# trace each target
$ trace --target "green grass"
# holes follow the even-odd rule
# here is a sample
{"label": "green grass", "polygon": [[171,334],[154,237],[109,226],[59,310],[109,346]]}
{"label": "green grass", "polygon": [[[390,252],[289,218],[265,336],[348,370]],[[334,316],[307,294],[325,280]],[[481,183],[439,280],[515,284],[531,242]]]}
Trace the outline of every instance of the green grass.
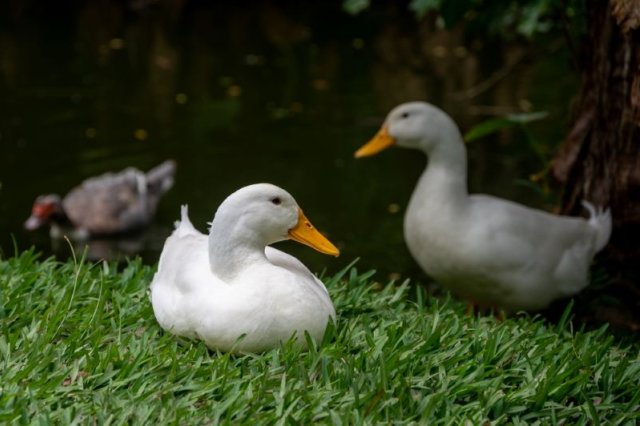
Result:
{"label": "green grass", "polygon": [[326,280],[339,316],[336,333],[329,333],[324,343],[305,353],[289,344],[264,354],[241,356],[209,352],[200,342],[180,342],[160,329],[153,316],[147,288],[154,270],[135,261],[118,271],[114,265],[61,263],[52,260],[38,261],[34,253],[28,252],[0,263],[0,423],[69,424],[77,423],[214,424],[373,424],[377,423],[478,424],[635,424],[640,423],[640,358],[638,344],[619,346],[605,327],[595,331],[573,331],[566,317],[557,325],[523,315],[500,322],[491,317],[467,317],[462,303],[446,298],[434,298],[406,285],[371,283],[371,273],[358,275],[355,269]]}

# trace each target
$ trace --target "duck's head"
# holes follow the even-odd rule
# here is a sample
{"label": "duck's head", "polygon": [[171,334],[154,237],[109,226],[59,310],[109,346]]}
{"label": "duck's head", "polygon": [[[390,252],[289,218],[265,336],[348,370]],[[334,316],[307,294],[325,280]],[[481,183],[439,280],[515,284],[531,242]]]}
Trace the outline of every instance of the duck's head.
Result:
{"label": "duck's head", "polygon": [[294,199],[288,192],[274,185],[263,183],[243,187],[226,198],[218,209],[212,223],[212,231],[228,232],[232,229],[235,237],[245,239],[260,244],[268,245],[280,241],[291,239],[311,247],[320,252],[335,256],[339,256],[339,250],[312,225]]}
{"label": "duck's head", "polygon": [[56,194],[49,194],[47,195],[42,195],[37,197],[32,207],[31,216],[24,222],[24,228],[30,231],[36,230],[43,225],[64,215],[60,196]]}
{"label": "duck's head", "polygon": [[354,156],[358,158],[373,155],[387,148],[395,145],[408,148],[418,149],[428,154],[437,146],[460,137],[460,133],[456,124],[448,115],[438,108],[425,102],[408,102],[395,107],[387,116],[380,130],[370,141],[355,152]]}

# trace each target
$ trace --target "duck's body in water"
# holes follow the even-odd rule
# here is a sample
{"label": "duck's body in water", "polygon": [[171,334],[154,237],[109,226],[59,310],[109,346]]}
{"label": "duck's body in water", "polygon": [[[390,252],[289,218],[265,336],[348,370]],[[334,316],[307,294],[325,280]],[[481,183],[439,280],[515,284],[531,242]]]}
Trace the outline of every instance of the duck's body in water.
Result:
{"label": "duck's body in water", "polygon": [[117,173],[108,173],[88,179],[73,189],[63,198],[56,194],[42,195],[36,198],[32,209],[32,213],[25,223],[26,230],[34,230],[44,225],[49,225],[52,238],[60,238],[63,234],[78,240],[98,236],[106,236],[136,232],[149,225],[155,215],[159,200],[173,185],[176,166],[172,160],[168,160],[146,173],[134,168],[129,168]]}

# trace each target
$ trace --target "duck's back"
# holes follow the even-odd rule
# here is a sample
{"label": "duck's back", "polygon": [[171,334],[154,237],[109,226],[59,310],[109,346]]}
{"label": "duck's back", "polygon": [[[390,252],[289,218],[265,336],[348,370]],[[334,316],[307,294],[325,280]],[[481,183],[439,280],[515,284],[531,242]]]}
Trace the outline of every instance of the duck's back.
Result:
{"label": "duck's back", "polygon": [[172,187],[175,170],[175,162],[168,160],[152,169],[146,174],[136,168],[129,168],[117,173],[108,173],[85,180],[82,184],[72,189],[65,197],[63,201],[63,207],[70,221],[75,227],[84,229],[93,235],[106,235],[134,231],[147,226],[155,214],[158,202],[161,196]]}
{"label": "duck's back", "polygon": [[83,228],[93,235],[102,235],[120,233],[140,228],[146,225],[150,218],[146,200],[144,176],[140,171],[129,170],[123,173],[113,174],[107,174],[94,178],[88,179],[79,186],[70,191],[63,201],[63,207],[72,224],[78,228]]}

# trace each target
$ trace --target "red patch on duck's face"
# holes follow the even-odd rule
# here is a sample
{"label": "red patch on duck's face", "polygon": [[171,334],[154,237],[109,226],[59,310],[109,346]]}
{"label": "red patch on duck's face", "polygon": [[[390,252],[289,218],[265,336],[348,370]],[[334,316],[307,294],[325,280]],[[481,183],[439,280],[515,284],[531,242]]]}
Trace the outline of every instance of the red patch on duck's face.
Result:
{"label": "red patch on duck's face", "polygon": [[48,222],[52,215],[56,210],[56,203],[52,201],[37,199],[32,207],[32,211],[31,215],[24,224],[24,228],[30,231],[36,230],[41,226]]}
{"label": "red patch on duck's face", "polygon": [[54,204],[50,202],[43,203],[41,202],[39,203],[35,203],[32,208],[32,215],[41,218],[47,218],[54,212],[55,208]]}

